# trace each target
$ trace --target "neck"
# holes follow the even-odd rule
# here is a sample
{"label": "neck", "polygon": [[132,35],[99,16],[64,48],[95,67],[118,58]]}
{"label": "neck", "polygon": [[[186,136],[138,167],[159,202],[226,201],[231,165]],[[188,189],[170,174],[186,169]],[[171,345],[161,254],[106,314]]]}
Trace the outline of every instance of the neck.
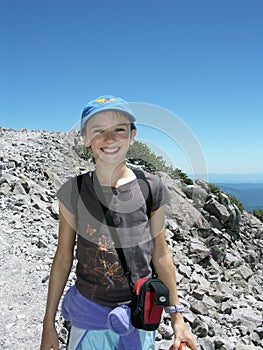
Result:
{"label": "neck", "polygon": [[117,187],[126,182],[130,181],[130,178],[133,174],[133,172],[127,167],[125,162],[112,166],[108,166],[106,170],[104,166],[100,166],[100,164],[96,164],[96,174],[99,181],[101,185],[108,186]]}

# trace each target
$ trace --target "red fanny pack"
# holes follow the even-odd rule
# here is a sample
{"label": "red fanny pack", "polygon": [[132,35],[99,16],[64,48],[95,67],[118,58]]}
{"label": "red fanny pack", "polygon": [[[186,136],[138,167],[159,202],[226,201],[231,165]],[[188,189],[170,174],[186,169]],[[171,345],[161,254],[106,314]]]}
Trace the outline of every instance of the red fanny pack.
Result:
{"label": "red fanny pack", "polygon": [[165,284],[158,279],[154,278],[142,278],[135,283],[135,292],[132,299],[131,308],[131,321],[132,325],[136,328],[152,331],[156,330],[160,324],[162,312],[164,307],[168,306],[169,300],[169,291]]}

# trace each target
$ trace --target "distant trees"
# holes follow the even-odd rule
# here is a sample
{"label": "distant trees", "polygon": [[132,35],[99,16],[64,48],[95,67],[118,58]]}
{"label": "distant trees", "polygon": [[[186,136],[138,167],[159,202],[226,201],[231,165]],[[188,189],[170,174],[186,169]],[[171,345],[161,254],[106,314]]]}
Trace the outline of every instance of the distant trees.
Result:
{"label": "distant trees", "polygon": [[127,154],[127,160],[132,164],[140,166],[147,171],[152,172],[150,173],[164,172],[170,175],[174,179],[179,179],[187,184],[193,184],[192,180],[181,170],[177,168],[173,168],[172,166],[168,166],[162,156],[158,156],[152,152],[148,146],[144,143],[137,141],[136,140],[130,148]]}
{"label": "distant trees", "polygon": [[253,215],[254,215],[263,222],[263,210],[259,209],[253,211]]}
{"label": "distant trees", "polygon": [[212,193],[216,193],[221,192],[220,188],[217,186],[213,184],[209,183],[209,188]]}
{"label": "distant trees", "polygon": [[159,171],[164,171],[165,167],[166,167],[164,159],[160,156],[155,155],[146,144],[135,140],[132,146],[131,145],[127,154],[127,160],[132,164],[136,165],[141,166],[146,170],[152,173],[155,173]]}
{"label": "distant trees", "polygon": [[234,196],[228,193],[223,192],[219,187],[213,184],[209,183],[209,187],[211,192],[213,193],[217,193],[221,192],[225,193],[228,197],[231,203],[236,205],[242,213],[244,211],[244,207],[242,202],[240,201]]}
{"label": "distant trees", "polygon": [[240,201],[234,196],[230,194],[226,193],[229,198],[231,203],[236,205],[242,213],[244,210],[244,206],[242,202]]}

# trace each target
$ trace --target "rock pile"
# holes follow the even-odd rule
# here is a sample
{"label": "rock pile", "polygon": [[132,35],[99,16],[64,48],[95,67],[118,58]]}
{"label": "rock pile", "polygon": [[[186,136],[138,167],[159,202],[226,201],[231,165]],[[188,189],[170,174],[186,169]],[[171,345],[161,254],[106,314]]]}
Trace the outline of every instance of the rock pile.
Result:
{"label": "rock pile", "polygon": [[[168,242],[172,252],[177,270],[177,275],[179,295],[188,306],[188,312],[184,315],[193,332],[198,338],[198,343],[203,350],[218,349],[263,349],[262,319],[263,299],[263,284],[262,243],[263,225],[256,217],[246,212],[241,213],[237,207],[231,204],[226,194],[222,193],[212,193],[207,183],[198,179],[193,186],[185,186],[178,182],[167,179],[167,184],[173,193],[173,199],[167,214],[167,224]],[[163,327],[159,330],[164,338],[167,333],[168,322],[166,333],[162,333]]]}
{"label": "rock pile", "polygon": [[[172,200],[167,210],[167,240],[177,268],[178,291],[181,299],[187,306],[185,318],[196,337],[201,350],[263,349],[263,283],[262,242],[263,224],[251,214],[246,212],[241,213],[224,193],[216,192],[204,181],[198,180],[190,186],[169,178],[166,174],[162,174],[172,195]],[[25,130],[0,129],[1,152],[0,203],[1,210],[0,225],[1,259],[0,268],[1,274],[0,291],[1,321],[0,348],[4,350],[17,349],[35,350],[39,348],[43,316],[46,299],[49,272],[56,246],[58,223],[58,205],[56,197],[56,189],[69,177],[93,168],[93,164],[83,160],[78,155],[79,135],[75,130],[69,133]],[[173,337],[169,315],[164,314],[162,322],[156,334],[156,349],[168,349]],[[56,320],[61,342],[61,349],[65,349],[66,330],[63,326],[63,321],[59,313]],[[72,271],[67,287],[73,283],[75,277]]]}

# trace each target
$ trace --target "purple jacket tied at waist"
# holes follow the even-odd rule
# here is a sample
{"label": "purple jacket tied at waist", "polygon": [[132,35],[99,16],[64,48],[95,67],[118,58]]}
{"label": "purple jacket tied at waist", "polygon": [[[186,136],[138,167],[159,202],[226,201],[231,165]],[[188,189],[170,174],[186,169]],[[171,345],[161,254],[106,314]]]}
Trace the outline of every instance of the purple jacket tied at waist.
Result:
{"label": "purple jacket tied at waist", "polygon": [[131,325],[130,318],[130,308],[125,305],[119,306],[112,310],[91,301],[79,293],[75,285],[67,291],[62,304],[62,315],[64,319],[71,322],[71,324],[79,328],[84,329],[89,331],[94,330],[104,330],[109,329],[118,334],[120,338],[118,346],[118,350],[135,349],[141,349],[141,344],[138,330]]}

